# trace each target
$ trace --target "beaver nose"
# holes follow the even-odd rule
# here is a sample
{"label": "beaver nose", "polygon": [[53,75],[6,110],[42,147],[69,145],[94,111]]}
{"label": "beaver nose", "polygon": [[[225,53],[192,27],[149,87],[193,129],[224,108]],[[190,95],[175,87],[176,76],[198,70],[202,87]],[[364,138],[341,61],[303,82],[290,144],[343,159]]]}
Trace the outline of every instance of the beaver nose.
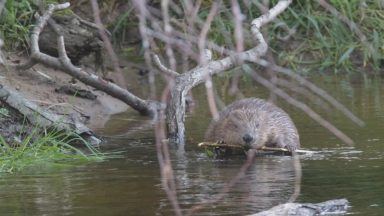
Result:
{"label": "beaver nose", "polygon": [[248,144],[252,142],[253,141],[253,137],[249,134],[245,134],[243,137],[244,142]]}

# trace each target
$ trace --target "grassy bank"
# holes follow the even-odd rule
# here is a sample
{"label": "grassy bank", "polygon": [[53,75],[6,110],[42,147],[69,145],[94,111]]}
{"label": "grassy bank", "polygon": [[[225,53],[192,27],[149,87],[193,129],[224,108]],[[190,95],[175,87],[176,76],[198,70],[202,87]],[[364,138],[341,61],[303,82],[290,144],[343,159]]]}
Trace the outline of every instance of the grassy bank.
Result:
{"label": "grassy bank", "polygon": [[[268,38],[270,49],[279,65],[304,73],[352,73],[364,71],[371,73],[377,73],[382,62],[384,49],[384,36],[380,34],[384,29],[384,5],[382,1],[330,0],[328,3],[338,11],[340,16],[336,16],[316,1],[293,1],[288,10],[279,15],[278,19],[268,25]],[[221,45],[228,47],[235,47],[233,38],[234,26],[230,3],[226,3],[225,9],[220,10],[220,14],[214,18],[210,35],[210,39]],[[244,24],[245,37],[248,37],[247,49],[255,45],[249,31],[251,20],[260,16],[259,3],[252,2],[247,5],[240,4],[242,11],[246,16]],[[205,20],[211,5],[207,5],[199,14],[201,19]],[[287,40],[283,38],[289,34],[288,29],[295,31]],[[364,42],[358,32],[359,31],[367,38]],[[349,23],[339,18],[342,16],[347,19]],[[272,1],[271,6],[278,1]]]}
{"label": "grassy bank", "polygon": [[[285,21],[290,27],[296,27],[297,30],[290,41],[284,42],[275,39],[276,43],[272,43],[272,48],[281,65],[286,65],[294,69],[301,69],[310,72],[318,72],[349,73],[358,72],[362,70],[378,72],[383,56],[384,46],[383,48],[384,36],[379,33],[384,31],[384,14],[382,1],[332,0],[328,1],[339,13],[350,21],[356,24],[355,29],[350,26],[344,21],[332,14],[315,1],[294,1],[288,12],[282,14],[281,19]],[[361,31],[367,39],[365,43],[356,31]],[[271,33],[272,38],[276,38],[276,30]]]}
{"label": "grassy bank", "polygon": [[32,125],[19,113],[15,110],[0,103],[0,173],[10,173],[34,169],[40,170],[41,168],[48,167],[65,166],[91,162],[95,162],[102,161],[110,157],[100,152],[77,134],[52,130],[48,131]]}
{"label": "grassy bank", "polygon": [[[0,136],[0,173],[10,173],[22,171],[29,169],[38,169],[59,166],[65,166],[91,162],[103,161],[106,157],[106,156],[99,152],[93,147],[86,142],[86,141],[74,134],[71,134],[59,132],[52,132],[45,134],[39,132],[35,130],[22,140],[15,139],[14,142],[10,143],[6,142],[4,138]],[[77,147],[70,145],[70,143],[77,143]]]}
{"label": "grassy bank", "polygon": [[[384,4],[379,0],[366,1],[350,0],[329,0],[328,2],[343,16],[355,25],[354,29],[316,1],[294,1],[286,12],[281,14],[276,22],[270,23],[268,32],[270,48],[276,57],[278,64],[292,69],[310,73],[326,72],[341,73],[351,73],[363,70],[374,72],[378,72],[382,61],[384,48],[384,36],[380,34],[384,29]],[[8,0],[0,21],[0,34],[4,38],[8,48],[27,48],[29,31],[33,23],[33,14],[37,7],[30,0]],[[225,2],[213,22],[209,37],[213,41],[226,47],[234,47],[233,37],[234,27],[230,3]],[[137,28],[134,11],[131,7],[126,11],[121,12],[120,16],[115,19],[115,23],[109,25],[114,40],[125,41],[128,28]],[[246,3],[240,1],[241,11],[247,17],[244,21],[244,30],[248,32],[250,21],[260,15],[259,5],[253,1]],[[199,12],[199,17],[204,20],[209,12],[212,2],[203,2]],[[288,34],[285,27],[294,29],[295,33],[286,41],[280,39]],[[361,37],[356,32],[356,28],[366,36],[366,41],[362,41]],[[109,10],[113,10],[112,5],[106,4],[100,4]],[[248,37],[248,46],[254,46],[253,39]],[[122,50],[131,50],[131,47],[123,47]],[[278,1],[274,0],[271,5]],[[51,0],[46,3],[55,2]],[[115,41],[116,45],[120,43]],[[184,7],[180,4],[180,8]]]}

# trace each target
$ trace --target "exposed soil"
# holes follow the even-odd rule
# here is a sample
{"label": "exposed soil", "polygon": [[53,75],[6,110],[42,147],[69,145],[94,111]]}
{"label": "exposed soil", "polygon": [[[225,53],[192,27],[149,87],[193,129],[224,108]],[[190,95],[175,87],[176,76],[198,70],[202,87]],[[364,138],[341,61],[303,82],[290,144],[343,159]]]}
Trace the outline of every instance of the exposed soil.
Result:
{"label": "exposed soil", "polygon": [[[9,70],[0,72],[0,83],[15,90],[32,102],[57,114],[72,115],[81,116],[81,121],[89,127],[94,130],[102,128],[111,115],[125,111],[128,107],[126,104],[104,93],[82,83],[74,80],[68,75],[63,72],[56,70],[38,64],[33,67],[25,71],[18,72]],[[15,111],[11,111],[8,117],[4,116],[0,116],[0,134],[8,139],[24,125],[22,116]],[[61,91],[54,90],[64,86],[75,85],[77,89],[87,90],[97,97],[89,99],[66,94]],[[21,57],[12,56],[9,60],[13,62],[26,60]],[[4,104],[0,104],[1,107],[8,107]]]}

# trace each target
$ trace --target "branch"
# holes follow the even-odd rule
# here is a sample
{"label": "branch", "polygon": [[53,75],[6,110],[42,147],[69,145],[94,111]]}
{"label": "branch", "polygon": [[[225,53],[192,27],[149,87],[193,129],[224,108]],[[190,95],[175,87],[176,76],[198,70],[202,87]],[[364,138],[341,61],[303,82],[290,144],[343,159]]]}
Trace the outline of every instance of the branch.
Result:
{"label": "branch", "polygon": [[269,62],[263,59],[256,59],[258,60],[249,59],[250,62],[253,62],[258,64],[264,67],[268,67],[277,72],[281,73],[290,77],[316,94],[324,99],[333,106],[340,111],[355,123],[361,127],[365,125],[365,123],[350,111],[346,107],[331,96],[325,91],[314,84],[308,81],[296,73],[288,69],[272,64]]}
{"label": "branch", "polygon": [[62,4],[54,5],[51,4],[41,17],[37,17],[37,22],[31,33],[31,65],[37,62],[42,63],[51,67],[62,70],[64,72],[76,78],[82,82],[106,93],[113,97],[122,101],[144,115],[155,116],[157,112],[157,110],[161,108],[159,104],[153,101],[144,100],[136,96],[127,90],[122,88],[115,84],[105,80],[102,78],[92,73],[85,72],[83,69],[76,67],[72,64],[67,56],[65,49],[64,38],[61,34],[59,29],[53,20],[49,21],[51,26],[58,35],[58,42],[59,58],[53,57],[40,52],[39,46],[38,44],[39,36],[43,29],[46,25],[52,14],[56,10],[61,10],[69,7],[69,3]]}
{"label": "branch", "polygon": [[245,64],[244,68],[246,72],[252,76],[254,80],[255,80],[266,87],[268,89],[284,99],[290,104],[300,109],[301,110],[325,128],[327,129],[337,137],[344,142],[349,145],[352,145],[353,143],[352,139],[350,138],[338,129],[333,125],[324,119],[318,114],[305,104],[297,100],[290,96],[285,92],[273,85],[272,83],[265,79],[255,72],[253,72],[251,68]]}
{"label": "branch", "polygon": [[337,199],[335,200],[331,200],[324,202],[318,203],[312,204],[314,203],[287,203],[278,205],[268,210],[254,214],[249,216],[259,216],[282,215],[287,215],[304,216],[327,215],[345,215],[349,207],[349,202],[345,199]]}
{"label": "branch", "polygon": [[121,88],[126,88],[126,82],[123,74],[120,68],[120,66],[117,55],[116,54],[113,49],[112,45],[106,33],[106,31],[104,27],[100,18],[100,12],[97,0],[91,0],[91,4],[93,12],[94,19],[100,36],[102,39],[104,43],[105,48],[112,62],[114,69],[114,70],[117,74],[117,82]]}
{"label": "branch", "polygon": [[180,75],[175,78],[175,85],[171,92],[171,99],[168,107],[167,108],[167,113],[168,131],[171,141],[177,142],[181,145],[184,145],[184,133],[185,129],[184,125],[185,111],[185,100],[186,94],[190,89],[204,81],[207,76],[211,76],[215,74],[220,73],[234,67],[237,63],[247,59],[257,59],[266,54],[267,49],[267,45],[260,31],[260,28],[286,9],[291,2],[291,0],[281,0],[265,14],[258,18],[252,21],[252,32],[257,41],[259,41],[259,45],[252,49],[237,54],[233,56],[224,58],[220,60],[212,61],[203,66],[201,66],[190,71]]}
{"label": "branch", "polygon": [[99,144],[101,141],[93,135],[93,132],[87,127],[76,119],[74,118],[69,118],[65,116],[58,115],[47,110],[43,109],[34,103],[28,100],[18,93],[10,88],[4,85],[0,85],[0,100],[3,101],[11,107],[17,110],[29,120],[33,125],[45,128],[49,128],[51,127],[68,132],[73,132],[84,137],[93,144]]}
{"label": "branch", "polygon": [[173,78],[179,75],[179,73],[175,71],[170,69],[163,65],[158,55],[157,54],[153,54],[153,58],[155,63],[161,71],[165,73],[167,75]]}
{"label": "branch", "polygon": [[374,55],[374,50],[372,44],[368,42],[367,38],[366,37],[363,32],[359,29],[358,25],[347,17],[342,14],[335,8],[325,0],[317,0],[318,3],[329,12],[336,17],[346,24],[347,24],[351,31],[355,33],[359,38],[362,43],[368,47],[372,55],[373,53]]}

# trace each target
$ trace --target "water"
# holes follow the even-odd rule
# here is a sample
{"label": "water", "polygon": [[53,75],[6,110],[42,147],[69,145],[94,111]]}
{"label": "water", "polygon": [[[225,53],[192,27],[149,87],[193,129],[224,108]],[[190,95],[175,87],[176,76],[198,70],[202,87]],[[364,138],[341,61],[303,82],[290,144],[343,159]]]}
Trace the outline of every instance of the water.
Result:
{"label": "water", "polygon": [[[108,143],[104,151],[121,150],[124,157],[109,160],[105,162],[52,170],[28,171],[22,173],[2,176],[0,180],[0,215],[172,215],[172,209],[162,189],[152,130],[143,117],[133,112],[115,116],[100,132],[108,137]],[[302,147],[317,153],[301,157],[302,175],[301,193],[297,202],[319,202],[339,198],[347,198],[351,203],[350,212],[356,215],[381,215],[384,210],[384,132],[383,82],[369,80],[353,83],[332,78],[325,81],[324,87],[366,122],[366,127],[362,128],[355,125],[333,109],[321,113],[356,141],[353,147],[347,146],[307,117],[283,102],[279,101],[279,105],[289,112],[297,126],[301,137]],[[202,97],[198,107],[187,118],[187,146],[185,155],[171,155],[178,188],[178,196],[182,209],[188,209],[198,203],[213,199],[226,184],[236,175],[244,160],[240,157],[220,162],[209,158],[195,146],[202,138],[210,117]],[[285,202],[293,194],[294,174],[291,157],[263,157],[257,159],[244,178],[220,201],[201,210],[197,215],[243,215],[257,212]],[[253,87],[252,83],[242,83],[248,89],[246,94],[264,97],[268,95],[263,89]],[[204,88],[195,90],[195,96],[204,95]],[[217,90],[227,101],[231,99],[222,93],[222,89]]]}

